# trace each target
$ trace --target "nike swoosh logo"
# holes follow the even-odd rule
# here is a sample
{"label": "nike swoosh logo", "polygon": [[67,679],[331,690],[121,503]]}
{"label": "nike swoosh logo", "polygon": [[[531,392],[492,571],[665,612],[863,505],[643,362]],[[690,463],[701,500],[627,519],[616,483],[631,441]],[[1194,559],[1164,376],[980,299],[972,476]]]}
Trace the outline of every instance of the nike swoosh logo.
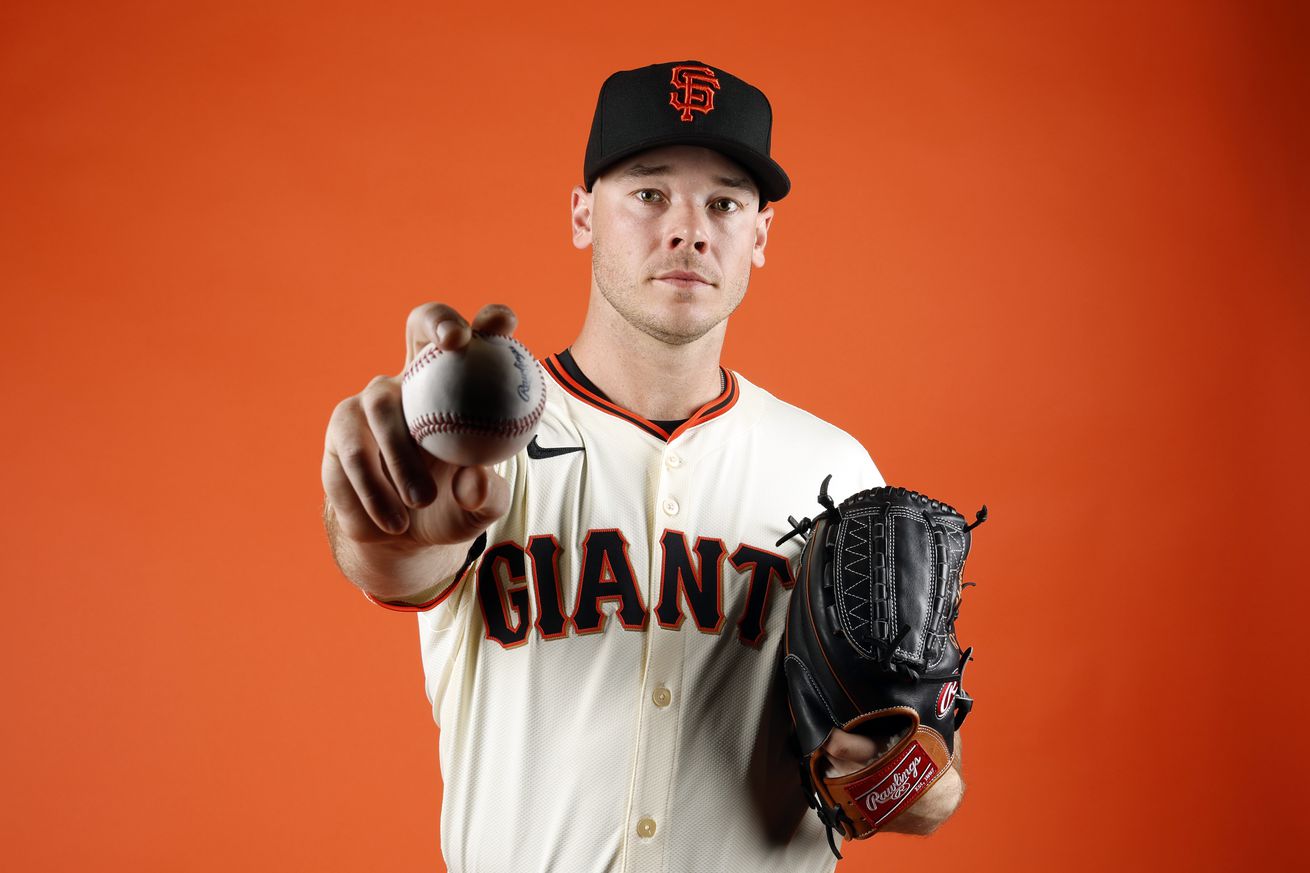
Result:
{"label": "nike swoosh logo", "polygon": [[575,452],[581,452],[585,450],[583,446],[549,448],[540,446],[535,435],[527,447],[527,453],[530,459],[541,459],[563,455]]}

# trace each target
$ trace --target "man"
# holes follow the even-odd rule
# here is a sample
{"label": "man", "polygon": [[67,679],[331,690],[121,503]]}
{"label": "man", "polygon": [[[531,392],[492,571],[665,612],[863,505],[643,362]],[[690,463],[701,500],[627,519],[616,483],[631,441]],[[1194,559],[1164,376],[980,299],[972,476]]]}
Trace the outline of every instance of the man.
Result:
{"label": "man", "polygon": [[[834,866],[824,829],[803,804],[777,663],[799,541],[774,545],[790,528],[786,518],[814,503],[819,482],[831,472],[834,496],[883,484],[869,454],[849,434],[775,398],[718,363],[729,317],[745,296],[751,267],[763,267],[773,207],[789,190],[788,178],[768,154],[772,110],[762,92],[721,70],[690,60],[616,73],[603,84],[584,163],[584,185],[572,189],[572,243],[593,250],[589,306],[580,334],[567,350],[546,359],[548,404],[532,444],[494,469],[456,468],[424,454],[408,435],[401,411],[399,379],[380,377],[336,408],[328,428],[323,469],[328,530],[340,569],[372,600],[388,608],[418,611],[427,690],[440,731],[443,851],[451,871],[828,871]],[[406,325],[409,358],[428,341],[453,351],[468,343],[472,330],[510,335],[516,318],[505,306],[485,306],[470,325],[450,307],[433,303],[415,309]],[[963,788],[954,770],[895,823],[898,829],[926,834],[953,811]],[[874,740],[837,730],[823,747],[834,770],[853,773],[874,757]]]}

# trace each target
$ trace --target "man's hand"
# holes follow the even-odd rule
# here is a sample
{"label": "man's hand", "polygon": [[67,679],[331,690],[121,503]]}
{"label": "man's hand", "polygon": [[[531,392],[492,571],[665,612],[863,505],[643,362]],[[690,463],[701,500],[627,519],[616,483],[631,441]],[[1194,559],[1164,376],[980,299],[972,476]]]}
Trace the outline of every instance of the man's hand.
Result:
{"label": "man's hand", "polygon": [[870,765],[905,735],[901,734],[877,739],[844,731],[839,728],[834,728],[827,741],[823,744],[822,749],[827,759],[827,777],[839,777],[854,773]]}
{"label": "man's hand", "polygon": [[[359,393],[344,399],[332,413],[326,434],[321,476],[326,496],[325,516],[336,559],[351,580],[380,599],[404,599],[416,596],[438,581],[431,574],[448,575],[458,569],[472,540],[509,509],[508,483],[486,466],[459,467],[442,461],[422,450],[409,434],[401,408],[401,376],[377,376]],[[474,331],[511,336],[518,320],[509,308],[495,303],[481,308],[471,327],[451,306],[430,302],[411,311],[406,324],[406,366],[429,341],[445,351],[456,351],[468,344]],[[405,573],[406,560],[423,552],[438,560],[419,561]]]}

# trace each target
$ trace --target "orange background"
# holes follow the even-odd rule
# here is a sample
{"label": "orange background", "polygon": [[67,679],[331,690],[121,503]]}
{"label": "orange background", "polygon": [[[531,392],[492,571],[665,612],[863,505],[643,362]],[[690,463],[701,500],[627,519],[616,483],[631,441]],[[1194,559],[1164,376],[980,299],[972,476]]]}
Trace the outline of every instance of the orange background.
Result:
{"label": "orange background", "polygon": [[513,305],[526,343],[543,356],[574,340],[585,303],[589,258],[569,245],[568,208],[599,83],[611,70],[698,57],[763,86],[776,106],[775,155],[795,180],[724,352],[729,367],[859,436],[889,478],[970,508],[987,501],[994,519],[978,532],[960,635],[975,646],[964,807],[929,841],[890,836],[851,846],[840,870],[1217,869],[1295,863],[1305,819],[1304,571],[1308,257],[1307,6],[1298,3],[602,4],[586,7],[486,4],[462,11],[428,3],[8,3],[0,17],[0,271],[4,293],[4,494],[0,864],[6,870],[439,870],[437,735],[424,697],[414,619],[372,607],[333,568],[319,521],[322,433],[335,402],[402,364],[404,315],[423,300]]}

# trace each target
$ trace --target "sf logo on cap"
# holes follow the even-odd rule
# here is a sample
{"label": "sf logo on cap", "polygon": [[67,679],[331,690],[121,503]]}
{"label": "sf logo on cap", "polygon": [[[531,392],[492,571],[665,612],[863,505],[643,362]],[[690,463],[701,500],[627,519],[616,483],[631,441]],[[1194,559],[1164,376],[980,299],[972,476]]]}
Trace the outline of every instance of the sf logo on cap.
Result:
{"label": "sf logo on cap", "polygon": [[673,67],[671,84],[680,90],[670,94],[670,105],[681,112],[680,120],[686,122],[693,121],[692,111],[696,111],[706,114],[714,109],[714,91],[720,89],[720,84],[713,69],[702,66],[681,65]]}

